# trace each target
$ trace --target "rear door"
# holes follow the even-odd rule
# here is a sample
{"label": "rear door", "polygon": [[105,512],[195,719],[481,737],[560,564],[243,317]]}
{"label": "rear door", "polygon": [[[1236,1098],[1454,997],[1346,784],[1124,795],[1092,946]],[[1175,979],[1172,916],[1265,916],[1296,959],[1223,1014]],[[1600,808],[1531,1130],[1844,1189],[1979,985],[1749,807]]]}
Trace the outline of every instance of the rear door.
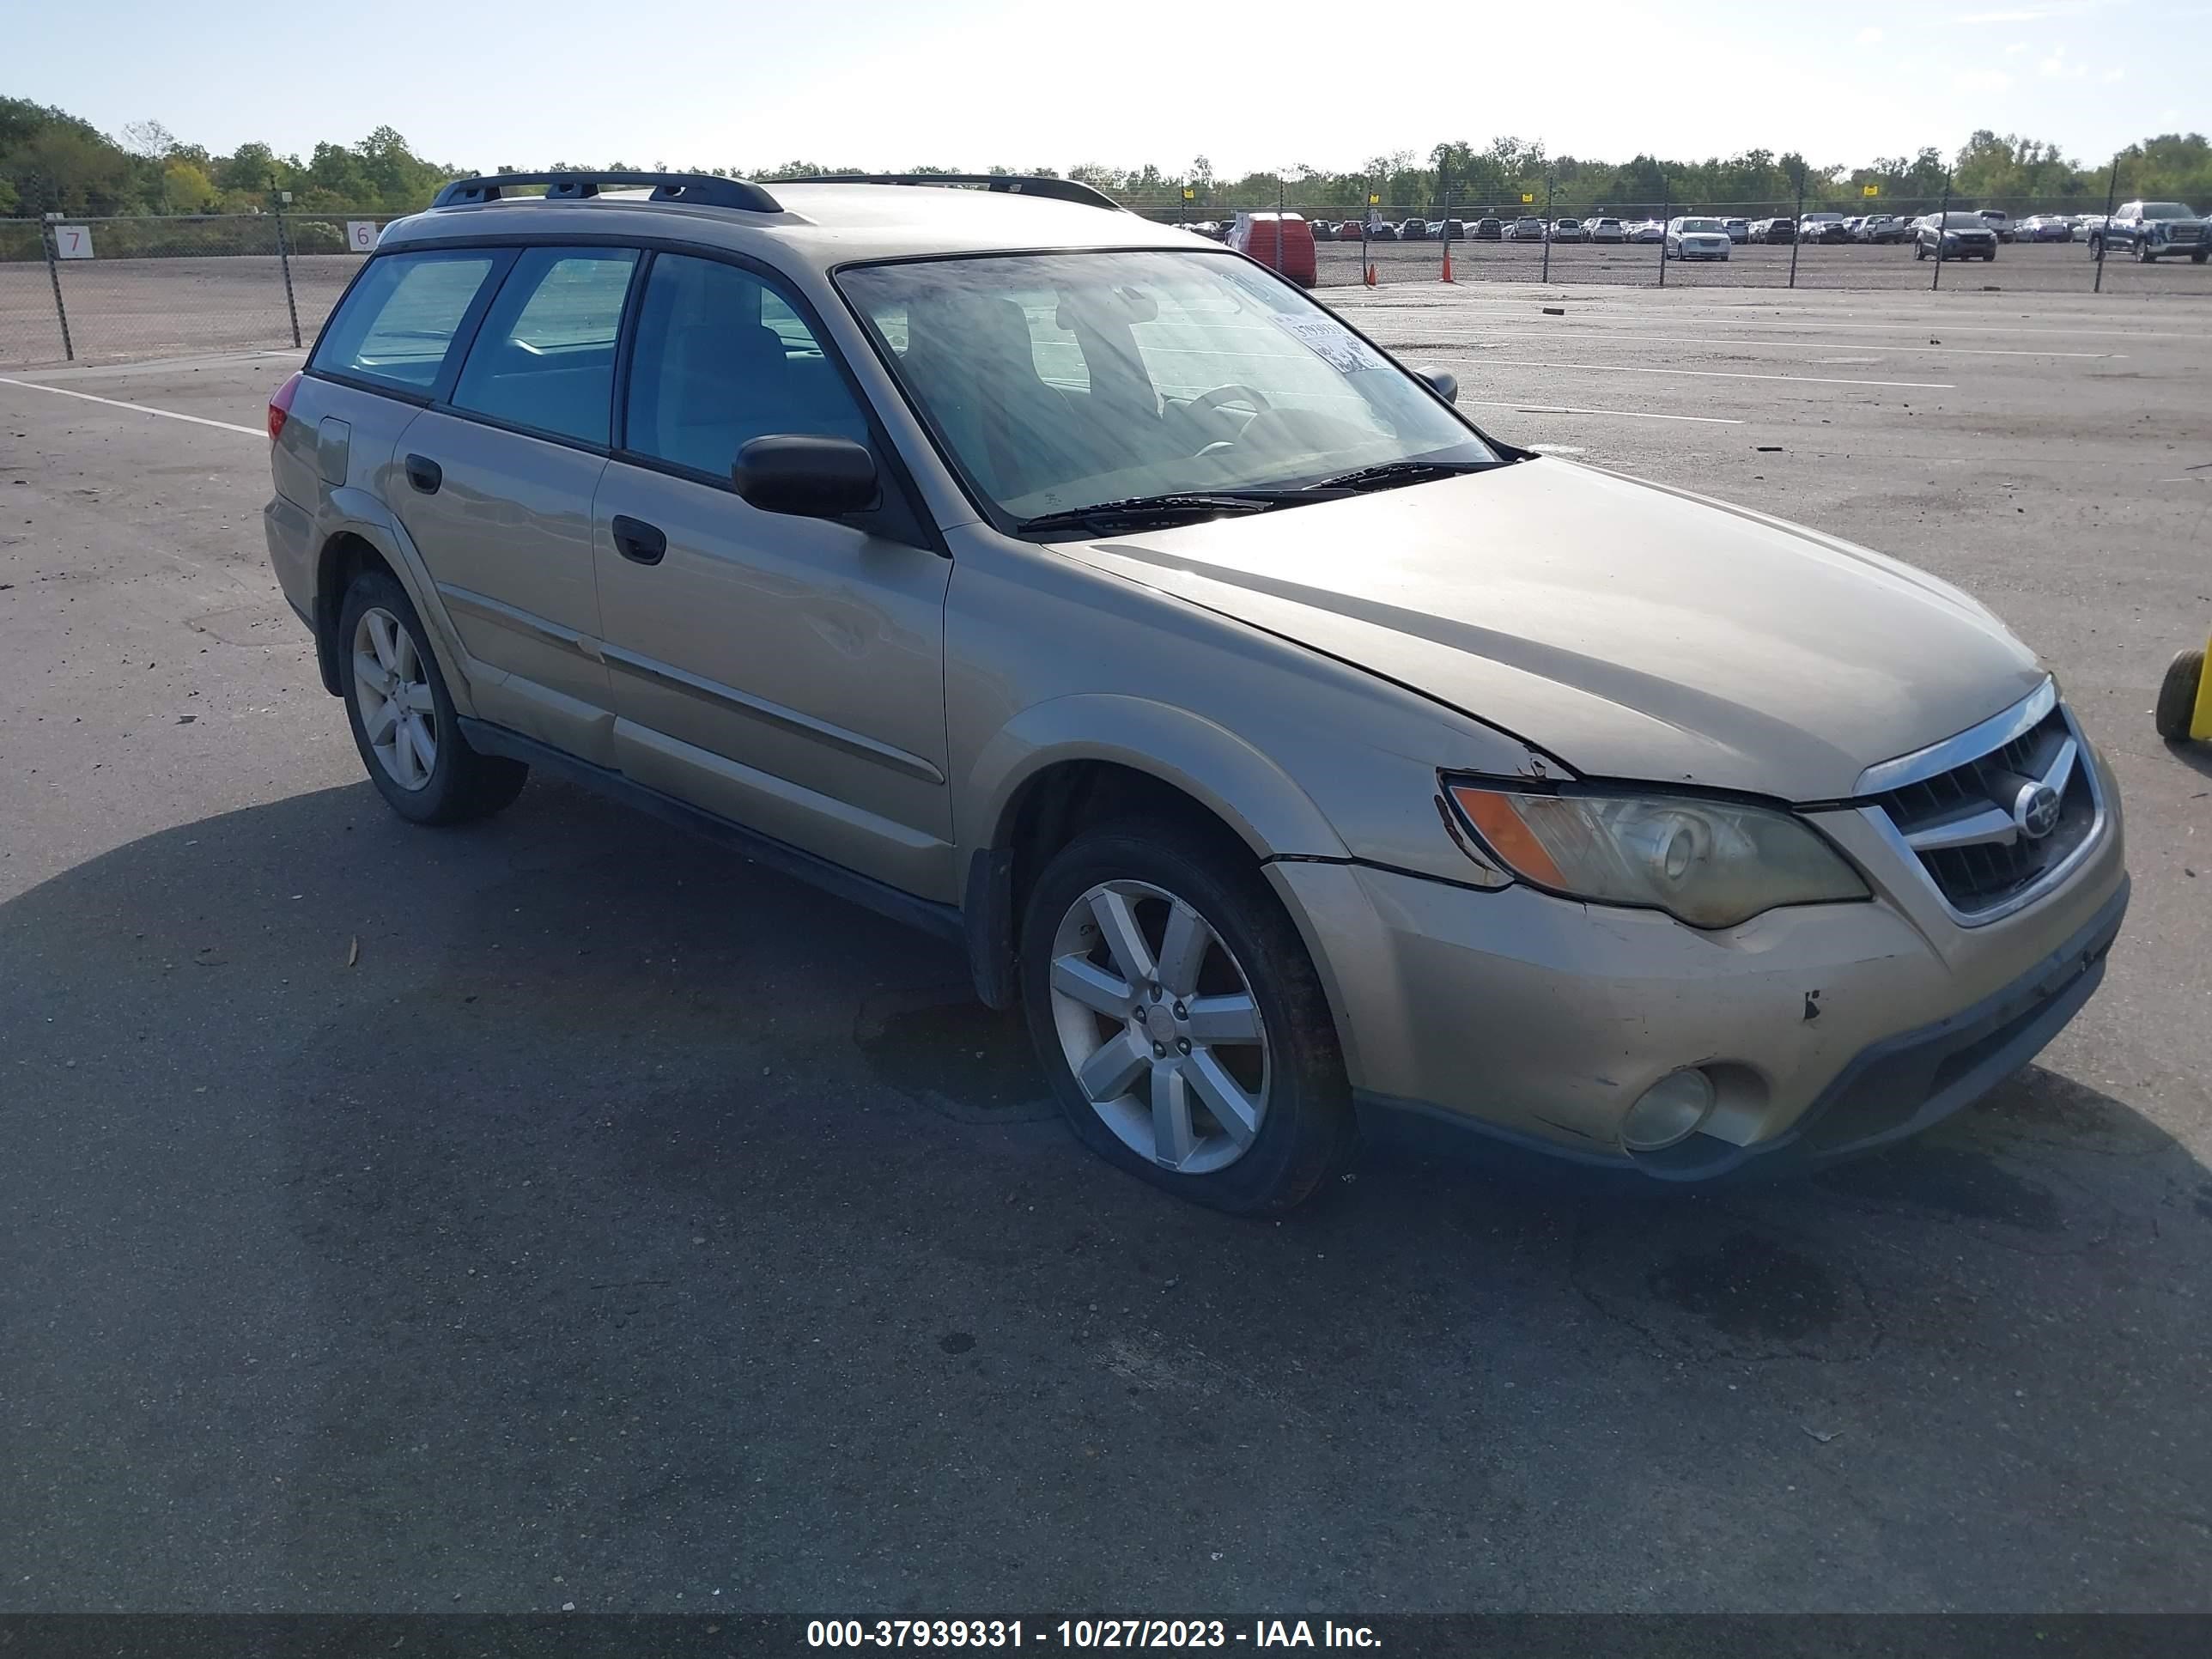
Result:
{"label": "rear door", "polygon": [[614,247],[533,246],[517,252],[449,387],[399,435],[392,504],[420,550],[465,649],[481,667],[470,679],[478,714],[602,766],[614,766],[612,689],[599,649],[600,619],[592,557],[592,503],[611,450],[616,343],[638,252]]}
{"label": "rear door", "polygon": [[[943,613],[951,568],[903,487],[902,474],[811,314],[770,272],[738,262],[660,252],[653,257],[636,309],[619,450],[605,472],[593,512],[598,576],[622,770],[640,781],[907,891],[944,902],[956,898],[945,740],[942,647]],[[729,479],[739,448],[752,438],[782,433],[848,437],[874,450],[884,487],[880,507],[837,522],[762,512],[737,495]]]}

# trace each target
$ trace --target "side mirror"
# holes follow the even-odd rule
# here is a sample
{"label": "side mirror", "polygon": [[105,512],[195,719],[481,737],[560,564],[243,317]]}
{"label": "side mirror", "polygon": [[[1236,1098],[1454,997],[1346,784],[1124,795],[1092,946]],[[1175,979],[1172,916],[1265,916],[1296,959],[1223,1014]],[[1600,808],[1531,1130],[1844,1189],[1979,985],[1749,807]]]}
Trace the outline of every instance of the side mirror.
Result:
{"label": "side mirror", "polygon": [[873,456],[865,446],[847,438],[822,435],[774,434],[751,440],[742,447],[731,473],[738,495],[759,510],[803,517],[833,518],[874,506],[878,497],[878,473]]}
{"label": "side mirror", "polygon": [[1418,371],[1421,377],[1447,402],[1455,405],[1458,392],[1458,385],[1455,375],[1442,368],[1431,367]]}

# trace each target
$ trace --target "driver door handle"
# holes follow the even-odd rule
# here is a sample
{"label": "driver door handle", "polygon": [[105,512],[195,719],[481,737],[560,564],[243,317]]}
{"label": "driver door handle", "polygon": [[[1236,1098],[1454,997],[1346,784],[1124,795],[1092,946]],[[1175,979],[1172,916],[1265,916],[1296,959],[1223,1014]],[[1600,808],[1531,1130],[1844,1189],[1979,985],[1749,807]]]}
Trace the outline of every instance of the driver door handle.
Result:
{"label": "driver door handle", "polygon": [[665,534],[655,526],[626,515],[616,515],[611,521],[611,532],[618,551],[627,559],[643,565],[658,565],[665,555],[667,544]]}

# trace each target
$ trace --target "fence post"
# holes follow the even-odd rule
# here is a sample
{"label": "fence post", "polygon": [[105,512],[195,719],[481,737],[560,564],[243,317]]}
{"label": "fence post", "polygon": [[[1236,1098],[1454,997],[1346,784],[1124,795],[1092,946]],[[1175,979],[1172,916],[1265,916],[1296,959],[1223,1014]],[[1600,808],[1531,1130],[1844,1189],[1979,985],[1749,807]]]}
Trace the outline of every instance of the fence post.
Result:
{"label": "fence post", "polygon": [[278,192],[277,198],[273,206],[281,266],[294,347],[299,349],[302,343],[289,255],[289,244],[283,210],[283,204],[289,192]]}
{"label": "fence post", "polygon": [[74,351],[58,272],[58,253],[53,227],[60,215],[50,213],[46,216],[40,226],[42,246],[48,268],[55,306],[67,361],[74,362]]}
{"label": "fence post", "polygon": [[1552,244],[1554,181],[1547,173],[1546,197],[1546,213],[1541,237],[1542,249],[1542,265],[1540,281],[1547,283],[1550,248]]}
{"label": "fence post", "polygon": [[1804,175],[1801,167],[1796,181],[1796,210],[1791,242],[1791,252],[1788,286],[1794,290],[1802,231],[1804,191]]}
{"label": "fence post", "polygon": [[1284,222],[1286,210],[1286,184],[1279,173],[1276,232],[1274,241],[1274,265],[1279,275],[1283,268],[1283,252],[1285,233]]}
{"label": "fence post", "polygon": [[1663,289],[1667,281],[1667,231],[1671,209],[1671,198],[1669,187],[1662,174],[1662,206],[1659,222],[1661,229],[1659,269],[1659,286]]}
{"label": "fence post", "polygon": [[1951,191],[1951,173],[1947,169],[1936,233],[1935,270],[1931,281],[1931,293],[1939,290],[1943,262],[1943,234],[1948,226],[1948,204]]}
{"label": "fence post", "polygon": [[2108,246],[2109,222],[2113,210],[2120,154],[2117,150],[2108,178],[2108,187],[2103,222],[2096,233],[2094,277],[2093,283],[2093,293],[2100,293],[2102,270]]}

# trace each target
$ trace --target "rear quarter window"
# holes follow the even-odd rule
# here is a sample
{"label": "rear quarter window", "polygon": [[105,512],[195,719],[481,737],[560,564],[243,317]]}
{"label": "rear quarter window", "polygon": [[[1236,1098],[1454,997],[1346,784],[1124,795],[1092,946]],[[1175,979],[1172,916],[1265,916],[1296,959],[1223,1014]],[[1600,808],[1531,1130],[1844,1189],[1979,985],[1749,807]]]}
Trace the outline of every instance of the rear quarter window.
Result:
{"label": "rear quarter window", "polygon": [[502,256],[485,250],[392,253],[376,257],[347,294],[318,343],[309,366],[314,370],[425,393],[435,385],[470,308]]}

